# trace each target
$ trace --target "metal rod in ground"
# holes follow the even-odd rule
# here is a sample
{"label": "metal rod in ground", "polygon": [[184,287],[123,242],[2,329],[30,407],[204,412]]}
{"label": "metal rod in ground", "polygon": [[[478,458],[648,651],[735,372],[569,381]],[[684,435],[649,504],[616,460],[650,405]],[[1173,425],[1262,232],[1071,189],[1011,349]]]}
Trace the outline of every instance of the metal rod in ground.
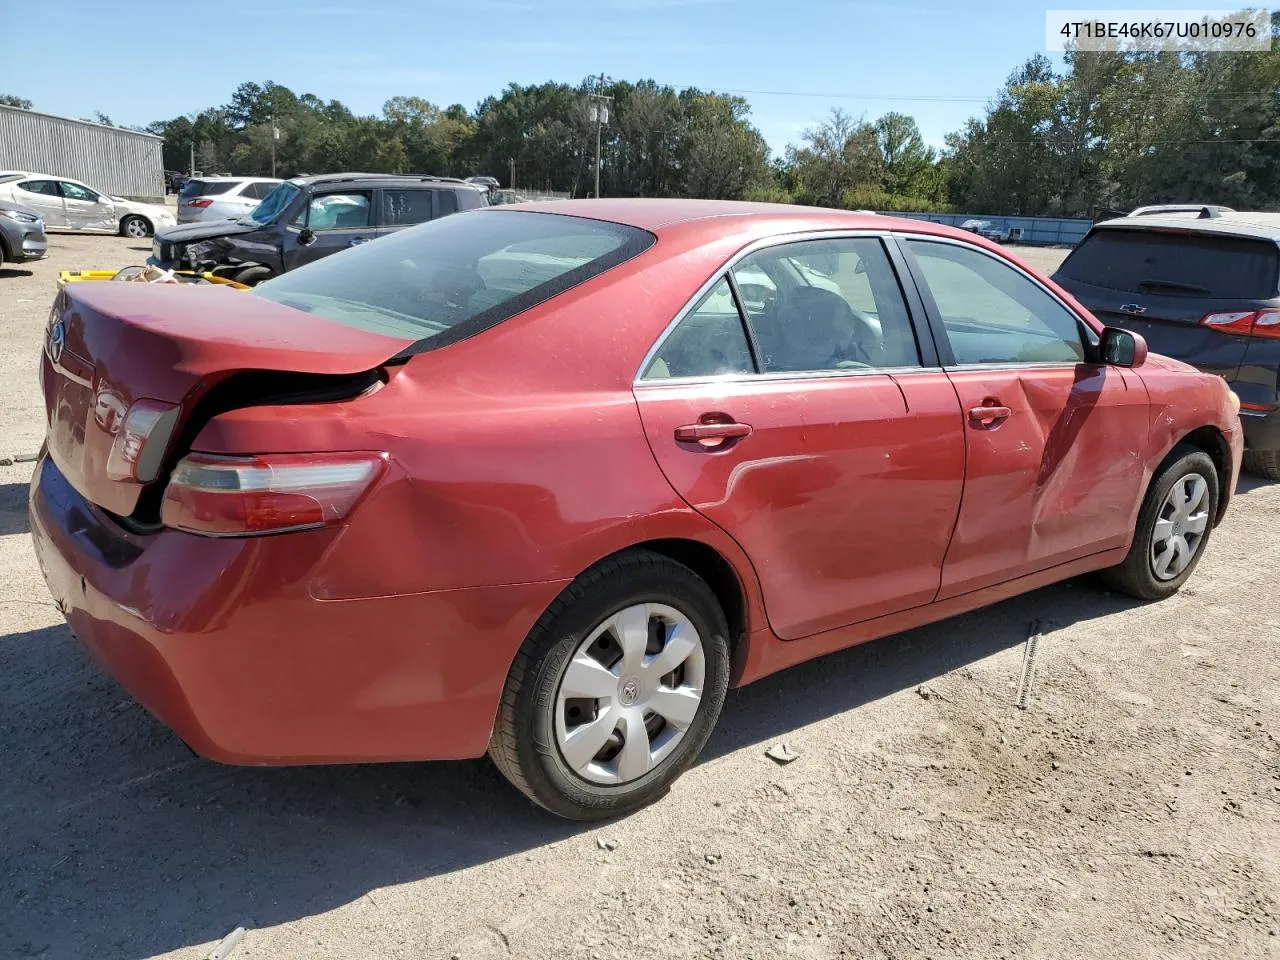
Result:
{"label": "metal rod in ground", "polygon": [[238,947],[245,937],[246,927],[237,927],[221,940],[208,955],[208,960],[225,960]]}
{"label": "metal rod in ground", "polygon": [[1021,676],[1017,692],[1016,703],[1017,707],[1023,710],[1027,709],[1035,676],[1038,654],[1038,649],[1041,636],[1041,626],[1039,621],[1032,621],[1029,627],[1029,636],[1025,646]]}

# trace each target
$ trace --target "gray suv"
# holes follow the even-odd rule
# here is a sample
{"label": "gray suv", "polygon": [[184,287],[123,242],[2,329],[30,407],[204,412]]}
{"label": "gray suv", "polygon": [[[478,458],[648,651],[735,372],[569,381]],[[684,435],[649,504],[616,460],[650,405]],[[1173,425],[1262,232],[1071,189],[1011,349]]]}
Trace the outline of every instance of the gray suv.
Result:
{"label": "gray suv", "polygon": [[1170,213],[1125,217],[1095,224],[1052,277],[1105,323],[1143,334],[1152,350],[1221,376],[1239,397],[1246,443],[1245,468],[1270,479],[1280,480],[1280,214],[1239,212],[1206,206],[1195,219]]}
{"label": "gray suv", "polygon": [[148,263],[168,269],[194,269],[211,272],[251,285],[337,252],[418,223],[488,205],[486,191],[461,180],[439,177],[352,173],[291,178],[277,186],[253,210],[239,219],[184,224],[157,231]]}
{"label": "gray suv", "polygon": [[43,217],[35,210],[20,204],[0,201],[0,265],[7,263],[19,263],[43,258],[47,252],[48,245]]}

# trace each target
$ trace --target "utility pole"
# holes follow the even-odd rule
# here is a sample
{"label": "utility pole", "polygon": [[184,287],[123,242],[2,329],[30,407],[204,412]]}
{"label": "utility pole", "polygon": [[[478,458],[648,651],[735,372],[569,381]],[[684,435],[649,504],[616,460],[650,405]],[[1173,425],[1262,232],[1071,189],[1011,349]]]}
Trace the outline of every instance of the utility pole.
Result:
{"label": "utility pole", "polygon": [[194,132],[190,144],[190,176],[195,177],[194,141]]}
{"label": "utility pole", "polygon": [[596,123],[595,178],[595,186],[594,195],[597,200],[600,196],[601,148],[601,133],[602,127],[608,120],[608,103],[613,100],[613,96],[606,96],[601,93],[604,87],[604,77],[602,73],[598,79],[597,92],[588,95],[591,101],[589,109],[589,117]]}
{"label": "utility pole", "polygon": [[276,156],[277,142],[279,138],[279,130],[276,125],[276,121],[274,113],[274,85],[271,92],[271,117],[270,121],[271,125],[271,175],[273,179],[276,178]]}
{"label": "utility pole", "polygon": [[514,157],[509,158],[510,172],[509,189],[514,191],[516,187],[515,180],[515,162]]}

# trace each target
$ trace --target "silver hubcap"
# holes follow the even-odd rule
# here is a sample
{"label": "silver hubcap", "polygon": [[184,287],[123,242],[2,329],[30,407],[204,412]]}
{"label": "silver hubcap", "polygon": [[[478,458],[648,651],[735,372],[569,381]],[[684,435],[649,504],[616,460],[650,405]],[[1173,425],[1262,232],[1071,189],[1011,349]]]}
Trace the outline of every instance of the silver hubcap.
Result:
{"label": "silver hubcap", "polygon": [[138,238],[146,235],[147,229],[144,223],[135,219],[129,221],[126,226],[126,232],[132,237]]}
{"label": "silver hubcap", "polygon": [[687,617],[674,608],[659,604],[638,604],[623,609],[597,626],[575,651],[560,681],[555,704],[555,736],[563,759],[580,777],[597,784],[622,784],[638,779],[669,757],[694,720],[702,698],[705,679],[705,656],[700,637]]}
{"label": "silver hubcap", "polygon": [[1201,546],[1209,520],[1208,484],[1198,472],[1181,477],[1173,486],[1162,504],[1152,536],[1150,552],[1153,573],[1159,580],[1172,580],[1186,570]]}

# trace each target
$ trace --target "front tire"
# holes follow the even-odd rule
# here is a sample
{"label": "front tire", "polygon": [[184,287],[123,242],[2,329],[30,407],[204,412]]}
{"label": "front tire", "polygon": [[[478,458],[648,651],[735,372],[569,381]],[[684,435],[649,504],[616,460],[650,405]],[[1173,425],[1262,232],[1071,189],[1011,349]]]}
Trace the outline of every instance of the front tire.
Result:
{"label": "front tire", "polygon": [[248,286],[255,286],[259,283],[271,278],[273,273],[269,267],[261,266],[253,266],[239,271],[234,275],[233,280],[238,283],[244,284]]}
{"label": "front tire", "polygon": [[1133,541],[1123,563],[1101,572],[1104,580],[1115,589],[1143,600],[1160,600],[1176,593],[1193,572],[1209,540],[1220,497],[1218,473],[1215,464],[1207,454],[1195,448],[1180,446],[1174,450],[1152,479],[1140,511]]}
{"label": "front tire", "polygon": [[152,226],[144,217],[135,215],[125,216],[121,222],[120,229],[120,235],[136,239],[141,239],[151,236],[153,231]]}
{"label": "front tire", "polygon": [[488,753],[501,773],[533,801],[554,814],[573,820],[597,820],[629,813],[661,797],[698,756],[711,733],[725,700],[730,668],[728,626],[712,589],[691,569],[660,554],[637,550],[600,563],[567,587],[532,629],[510,667]]}
{"label": "front tire", "polygon": [[1249,449],[1244,452],[1244,468],[1250,472],[1273,481],[1280,481],[1280,451],[1272,450],[1255,450]]}

